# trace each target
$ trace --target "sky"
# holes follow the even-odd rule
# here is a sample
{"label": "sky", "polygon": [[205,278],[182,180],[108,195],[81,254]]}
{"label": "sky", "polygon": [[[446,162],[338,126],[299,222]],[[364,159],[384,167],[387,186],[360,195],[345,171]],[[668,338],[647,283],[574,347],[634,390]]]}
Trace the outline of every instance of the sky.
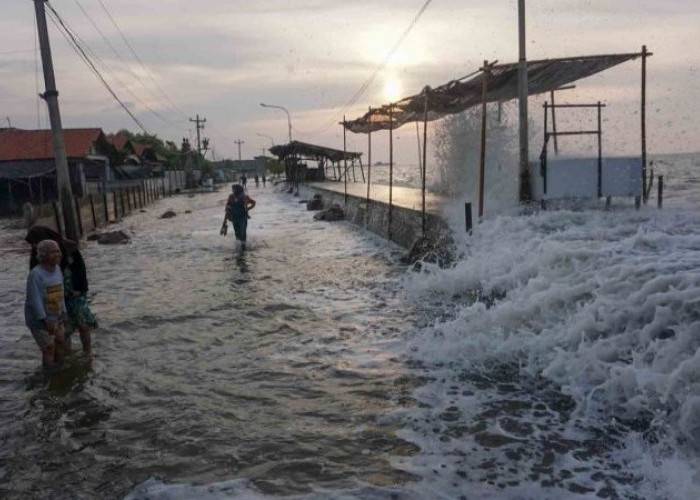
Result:
{"label": "sky", "polygon": [[[238,158],[238,139],[243,160],[260,154],[271,145],[288,142],[287,114],[282,109],[260,107],[260,102],[283,107],[290,113],[293,139],[343,149],[343,131],[338,122],[359,117],[368,109],[472,73],[485,61],[514,62],[518,59],[518,0],[432,0],[397,49],[391,52],[427,0],[180,0],[51,0],[51,5],[70,28],[114,92],[148,132],[179,144],[184,136],[196,144],[196,126],[190,119],[207,118],[201,135],[210,139],[209,159]],[[644,44],[654,54],[648,61],[647,100],[647,148],[650,154],[700,151],[700,2],[693,0],[542,0],[526,2],[527,56],[530,60],[581,55],[639,52]],[[36,96],[45,90],[37,48],[34,4],[27,0],[4,0],[0,27],[0,125],[30,129],[49,128],[45,104]],[[142,131],[72,49],[52,21],[48,20],[63,127],[98,127],[109,133],[125,128],[137,133]],[[604,152],[611,155],[640,152],[640,124],[641,62],[633,61],[576,83],[576,88],[557,94],[557,103],[604,102]],[[396,160],[417,163],[416,126],[408,125],[394,132]],[[545,95],[530,98],[530,115],[533,122],[531,156],[542,147],[537,130]],[[388,131],[372,135],[372,160],[388,160]],[[367,135],[347,133],[347,149],[367,153]],[[559,129],[577,129],[590,117],[557,115]],[[376,71],[376,78],[353,104],[347,105]],[[429,125],[429,138],[439,122]]]}

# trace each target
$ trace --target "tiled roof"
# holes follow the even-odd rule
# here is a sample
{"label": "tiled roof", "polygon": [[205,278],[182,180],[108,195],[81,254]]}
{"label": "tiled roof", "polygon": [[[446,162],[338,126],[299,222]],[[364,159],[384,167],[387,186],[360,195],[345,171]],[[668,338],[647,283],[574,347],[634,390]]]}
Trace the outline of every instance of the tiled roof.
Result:
{"label": "tiled roof", "polygon": [[[54,158],[51,130],[33,130],[5,129],[0,132],[0,161],[21,160],[33,160]],[[66,147],[67,158],[83,158],[91,153],[92,146],[100,137],[104,133],[98,127],[88,129],[63,129]]]}
{"label": "tiled roof", "polygon": [[118,135],[108,138],[108,139],[114,146],[117,151],[122,151],[126,145],[130,140],[128,136],[124,135]]}

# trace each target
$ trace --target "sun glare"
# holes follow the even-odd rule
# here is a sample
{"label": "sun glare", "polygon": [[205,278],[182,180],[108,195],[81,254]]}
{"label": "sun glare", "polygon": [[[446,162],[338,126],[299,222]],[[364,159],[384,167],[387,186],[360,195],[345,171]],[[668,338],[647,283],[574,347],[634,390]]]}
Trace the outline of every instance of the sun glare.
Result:
{"label": "sun glare", "polygon": [[384,97],[386,101],[390,102],[394,102],[399,100],[402,96],[402,91],[403,91],[401,83],[396,77],[390,76],[385,80],[384,87]]}

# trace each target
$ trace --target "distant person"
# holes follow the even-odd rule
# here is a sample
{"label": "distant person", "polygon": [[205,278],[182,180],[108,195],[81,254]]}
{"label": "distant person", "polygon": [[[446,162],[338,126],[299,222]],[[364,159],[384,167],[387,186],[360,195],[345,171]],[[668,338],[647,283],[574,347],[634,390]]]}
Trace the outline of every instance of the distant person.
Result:
{"label": "distant person", "polygon": [[232,193],[227,200],[226,209],[226,218],[232,221],[236,239],[241,241],[241,249],[245,250],[247,237],[247,222],[249,218],[248,212],[257,205],[255,200],[246,195],[243,187],[239,184],[232,184]]}
{"label": "distant person", "polygon": [[264,187],[266,186],[266,176],[263,172],[262,177],[263,188]]}
{"label": "distant person", "polygon": [[241,177],[241,184],[244,190],[247,186],[247,178],[245,174],[244,173]]}
{"label": "distant person", "polygon": [[69,352],[71,347],[71,334],[77,330],[79,333],[84,353],[88,356],[91,352],[91,330],[98,326],[97,321],[88,304],[88,284],[85,264],[77,243],[67,239],[63,239],[60,234],[47,227],[41,226],[34,226],[27,233],[25,240],[32,245],[32,253],[30,257],[30,269],[37,265],[36,247],[39,241],[46,240],[51,240],[57,243],[62,254],[60,265],[62,272],[66,307],[67,311],[66,334],[65,348]]}
{"label": "distant person", "polygon": [[259,177],[257,173],[254,176],[254,180],[256,188],[259,187]]}
{"label": "distant person", "polygon": [[27,279],[25,309],[25,323],[41,351],[42,357],[42,364],[45,369],[51,369],[59,365],[63,361],[65,340],[64,321],[67,313],[64,298],[63,277],[60,266],[62,256],[58,243],[52,240],[41,240],[36,247],[36,257],[39,263],[31,269]]}

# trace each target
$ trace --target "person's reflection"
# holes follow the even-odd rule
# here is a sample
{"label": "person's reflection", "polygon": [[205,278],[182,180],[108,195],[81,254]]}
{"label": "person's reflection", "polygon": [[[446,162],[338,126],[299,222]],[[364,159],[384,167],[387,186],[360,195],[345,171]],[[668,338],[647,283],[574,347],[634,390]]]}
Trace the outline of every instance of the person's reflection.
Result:
{"label": "person's reflection", "polygon": [[242,275],[250,272],[249,263],[248,265],[247,259],[247,255],[245,252],[241,252],[237,255],[236,259],[236,263]]}

